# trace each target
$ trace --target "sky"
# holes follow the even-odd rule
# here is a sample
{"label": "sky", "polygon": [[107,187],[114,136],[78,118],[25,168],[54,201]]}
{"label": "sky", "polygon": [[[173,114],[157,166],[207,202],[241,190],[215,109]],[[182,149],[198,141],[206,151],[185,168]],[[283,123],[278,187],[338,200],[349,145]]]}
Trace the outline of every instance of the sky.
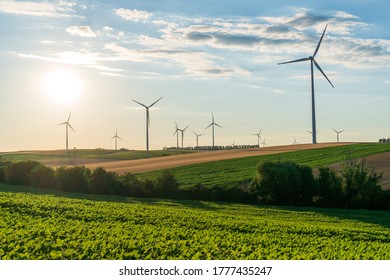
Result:
{"label": "sky", "polygon": [[215,127],[215,145],[246,145],[257,144],[257,133],[261,130],[261,136],[267,145],[288,145],[294,142],[311,143],[311,90],[309,61],[282,65],[277,63],[312,56],[326,25],[327,29],[315,59],[335,87],[333,88],[318,70],[314,72],[317,136],[318,143],[337,141],[334,130],[346,130],[340,134],[340,141],[357,142],[377,142],[379,138],[390,137],[390,33],[389,0],[303,1],[274,0],[208,1],[201,0],[117,1],[0,1],[0,151],[39,150],[65,149],[65,126],[59,124],[67,121],[71,112],[70,123],[74,131],[69,130],[69,148],[112,149],[116,146],[112,138],[116,133],[124,140],[118,140],[118,148],[142,150],[146,148],[146,110],[133,99],[148,106],[162,97],[150,110],[150,150],[176,146],[175,121],[180,129],[189,126],[184,135],[184,146],[196,146],[195,133],[203,135],[199,139],[199,145],[212,145],[211,128],[206,129],[213,119],[223,128]]}

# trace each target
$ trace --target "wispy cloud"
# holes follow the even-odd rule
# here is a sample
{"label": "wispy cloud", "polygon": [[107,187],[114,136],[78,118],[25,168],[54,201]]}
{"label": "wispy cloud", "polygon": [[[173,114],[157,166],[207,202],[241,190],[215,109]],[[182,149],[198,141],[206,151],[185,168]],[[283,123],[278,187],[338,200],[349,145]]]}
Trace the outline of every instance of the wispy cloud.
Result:
{"label": "wispy cloud", "polygon": [[126,20],[130,21],[134,21],[138,22],[139,21],[143,21],[149,19],[153,14],[146,11],[143,11],[135,9],[132,10],[128,9],[121,8],[119,9],[114,9],[115,14]]}
{"label": "wispy cloud", "polygon": [[52,2],[46,1],[42,2],[22,1],[16,1],[6,0],[0,2],[0,12],[21,15],[25,15],[41,17],[69,17],[74,16],[73,13],[74,12],[73,7],[75,4],[72,2],[62,1]]}
{"label": "wispy cloud", "polygon": [[83,37],[96,37],[96,33],[92,31],[91,27],[89,26],[73,26],[66,28],[66,31],[71,34]]}

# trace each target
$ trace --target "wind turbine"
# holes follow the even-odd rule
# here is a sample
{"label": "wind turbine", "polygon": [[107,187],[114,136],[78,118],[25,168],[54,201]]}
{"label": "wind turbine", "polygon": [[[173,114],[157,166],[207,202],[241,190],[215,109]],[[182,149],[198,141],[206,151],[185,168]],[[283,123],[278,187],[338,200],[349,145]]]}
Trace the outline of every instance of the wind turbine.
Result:
{"label": "wind turbine", "polygon": [[206,129],[210,127],[211,125],[212,127],[212,148],[214,149],[214,126],[217,126],[221,128],[223,127],[219,125],[220,124],[215,123],[213,113],[212,114],[212,122],[208,127],[207,125]]}
{"label": "wind turbine", "polygon": [[193,132],[196,136],[196,146],[198,147],[199,146],[198,143],[198,138],[204,134],[198,134],[193,131]]}
{"label": "wind turbine", "polygon": [[340,131],[338,131],[333,128],[332,128],[337,134],[337,142],[339,142],[339,134],[345,131],[345,129]]}
{"label": "wind turbine", "polygon": [[297,143],[295,136],[294,137],[294,142],[292,143],[293,145],[298,144],[300,143],[298,141]]}
{"label": "wind turbine", "polygon": [[179,129],[177,124],[175,120],[175,128],[176,126],[175,131],[173,135],[175,135],[176,133],[177,139],[177,150],[179,148],[178,135],[178,133]]}
{"label": "wind turbine", "polygon": [[73,128],[70,124],[69,122],[71,117],[71,113],[70,113],[67,121],[59,124],[57,125],[65,125],[66,127],[66,150],[68,153],[68,127],[69,127],[75,132]]}
{"label": "wind turbine", "polygon": [[147,106],[137,101],[132,99],[132,101],[133,101],[138,104],[144,107],[145,107],[146,111],[146,148],[147,154],[149,151],[149,132],[148,127],[149,129],[150,123],[149,108],[150,108],[154,105],[160,100],[163,98],[161,97],[153,103],[151,105]]}
{"label": "wind turbine", "polygon": [[181,129],[177,128],[177,130],[181,132],[181,138],[182,146],[182,150],[184,148],[183,144],[184,136],[184,132],[189,126],[190,125],[186,125],[188,126],[183,129]]}
{"label": "wind turbine", "polygon": [[259,148],[260,146],[260,142],[259,142],[261,139],[260,132],[261,134],[262,129],[256,134],[252,134],[256,136],[257,136],[258,146]]}
{"label": "wind turbine", "polygon": [[315,50],[313,55],[308,57],[290,61],[279,63],[279,65],[281,64],[285,64],[299,62],[310,60],[311,64],[311,94],[312,116],[312,131],[315,133],[312,133],[312,143],[315,144],[317,143],[316,132],[316,127],[315,106],[314,85],[314,69],[313,65],[315,65],[318,70],[320,71],[334,89],[333,85],[314,58],[318,52],[327,27],[327,24],[326,26]]}
{"label": "wind turbine", "polygon": [[116,134],[110,139],[114,139],[115,137],[115,150],[117,150],[117,139],[124,140],[118,136],[117,131],[116,129]]}
{"label": "wind turbine", "polygon": [[264,138],[262,143],[261,143],[263,146],[264,147],[268,144],[265,142],[265,138]]}

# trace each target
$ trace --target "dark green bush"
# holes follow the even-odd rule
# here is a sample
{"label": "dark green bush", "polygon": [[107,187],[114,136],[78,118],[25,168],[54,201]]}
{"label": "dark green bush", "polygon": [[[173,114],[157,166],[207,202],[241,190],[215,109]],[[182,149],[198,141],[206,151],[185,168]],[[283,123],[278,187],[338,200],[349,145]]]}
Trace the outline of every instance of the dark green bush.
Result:
{"label": "dark green bush", "polygon": [[20,162],[15,162],[11,163],[8,167],[8,180],[7,180],[9,184],[18,185],[31,185],[31,173],[33,169],[41,165],[41,163],[34,161],[24,161]]}
{"label": "dark green bush", "polygon": [[375,209],[378,205],[381,195],[384,195],[380,185],[380,181],[382,178],[382,174],[377,174],[374,170],[370,168],[362,161],[348,157],[345,160],[343,169],[342,174],[344,181],[343,190],[345,194],[346,198],[346,207],[351,208],[360,208]]}
{"label": "dark green bush", "polygon": [[89,193],[96,194],[110,194],[108,195],[116,194],[120,194],[120,183],[117,177],[117,174],[113,172],[109,172],[104,169],[105,168],[99,167],[92,172],[89,184]]}
{"label": "dark green bush", "polygon": [[88,184],[90,180],[91,174],[90,170],[84,166],[76,166],[72,167],[61,167],[56,170],[56,175],[59,188],[64,191],[71,191],[84,193],[88,193]]}
{"label": "dark green bush", "polygon": [[255,190],[258,196],[260,202],[284,205],[308,205],[312,204],[312,200],[315,192],[314,183],[315,181],[310,167],[302,166],[290,161],[280,162],[274,162],[267,161],[259,163],[258,167],[258,173]]}
{"label": "dark green bush", "polygon": [[163,170],[159,176],[157,177],[154,191],[156,196],[158,197],[169,198],[176,198],[178,197],[179,189],[179,185],[173,173],[169,170]]}
{"label": "dark green bush", "polygon": [[55,189],[57,185],[57,181],[56,179],[55,172],[52,168],[45,166],[41,165],[37,165],[31,172],[31,185],[35,187],[50,189]]}
{"label": "dark green bush", "polygon": [[344,207],[345,203],[345,196],[343,192],[342,185],[342,177],[337,176],[336,172],[332,170],[328,167],[320,167],[319,170],[319,174],[316,180],[316,185],[317,189],[316,194],[316,205],[322,207]]}

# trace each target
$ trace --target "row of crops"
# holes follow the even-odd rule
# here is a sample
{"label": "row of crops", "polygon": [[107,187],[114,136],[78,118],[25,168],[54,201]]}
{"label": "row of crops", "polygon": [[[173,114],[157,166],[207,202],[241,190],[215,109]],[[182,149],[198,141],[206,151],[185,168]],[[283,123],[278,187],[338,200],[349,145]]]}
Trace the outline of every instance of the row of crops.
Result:
{"label": "row of crops", "polygon": [[123,201],[104,201],[104,196],[85,196],[77,199],[50,195],[40,195],[4,191],[8,186],[0,185],[0,211],[2,215],[0,222],[0,259],[192,259],[390,259],[390,212],[345,210],[261,207],[257,206],[204,202],[117,198]]}

